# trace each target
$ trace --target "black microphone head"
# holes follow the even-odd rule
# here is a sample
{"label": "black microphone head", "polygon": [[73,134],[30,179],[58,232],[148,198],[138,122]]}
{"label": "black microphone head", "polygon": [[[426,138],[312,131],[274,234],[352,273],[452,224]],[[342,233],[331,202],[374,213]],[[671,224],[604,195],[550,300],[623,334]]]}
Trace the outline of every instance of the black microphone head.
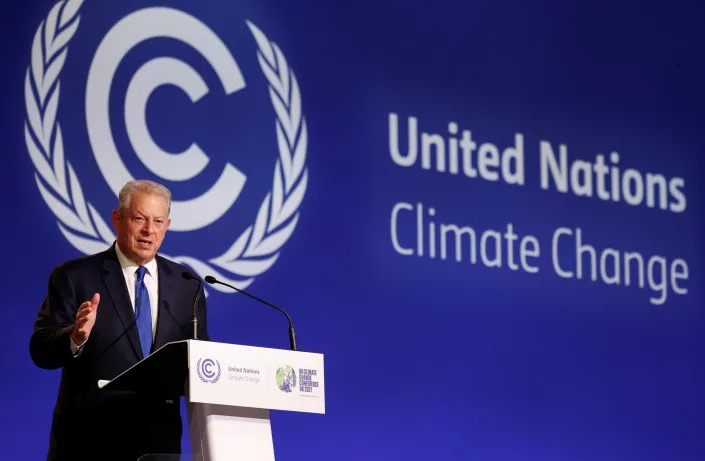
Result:
{"label": "black microphone head", "polygon": [[217,282],[216,278],[210,275],[206,275],[208,276],[205,276],[205,281],[210,284],[216,283]]}
{"label": "black microphone head", "polygon": [[187,271],[183,271],[182,274],[181,274],[184,279],[189,280],[198,280],[198,278],[194,276],[191,272]]}

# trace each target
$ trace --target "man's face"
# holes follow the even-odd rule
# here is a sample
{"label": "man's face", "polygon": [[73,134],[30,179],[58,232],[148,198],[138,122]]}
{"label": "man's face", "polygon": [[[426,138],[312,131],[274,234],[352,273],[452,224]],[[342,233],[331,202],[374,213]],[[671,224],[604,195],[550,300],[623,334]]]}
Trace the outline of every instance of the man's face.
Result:
{"label": "man's face", "polygon": [[129,206],[122,215],[116,209],[112,213],[113,225],[117,234],[117,242],[121,251],[131,260],[142,266],[154,258],[164,238],[166,231],[170,224],[168,216],[168,209],[166,200],[160,195],[137,192],[132,195]]}

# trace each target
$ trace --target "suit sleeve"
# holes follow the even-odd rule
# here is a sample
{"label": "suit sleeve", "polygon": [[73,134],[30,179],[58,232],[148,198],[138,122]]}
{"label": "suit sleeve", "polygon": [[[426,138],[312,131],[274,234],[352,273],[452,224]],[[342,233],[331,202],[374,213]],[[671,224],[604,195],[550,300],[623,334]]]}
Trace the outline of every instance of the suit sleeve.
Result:
{"label": "suit sleeve", "polygon": [[48,291],[34,323],[34,332],[30,341],[30,355],[35,364],[39,367],[49,369],[56,369],[64,366],[70,361],[74,359],[71,349],[70,337],[78,308],[74,286],[63,266],[59,266],[53,270],[49,280]]}

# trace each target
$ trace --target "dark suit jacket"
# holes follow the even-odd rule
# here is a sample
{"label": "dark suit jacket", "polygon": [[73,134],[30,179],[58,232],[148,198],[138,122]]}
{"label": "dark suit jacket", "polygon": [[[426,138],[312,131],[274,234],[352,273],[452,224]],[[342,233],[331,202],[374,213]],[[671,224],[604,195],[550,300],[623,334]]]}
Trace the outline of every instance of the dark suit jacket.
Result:
{"label": "dark suit jacket", "polygon": [[[148,396],[97,389],[98,379],[112,379],[143,358],[132,305],[120,264],[114,246],[102,253],[69,261],[56,267],[50,276],[48,292],[36,319],[30,345],[31,357],[37,366],[49,369],[62,368],[61,382],[53,416],[48,460],[133,460],[145,453],[180,453],[181,423],[178,397],[162,396]],[[200,284],[181,278],[185,267],[157,255],[159,296],[158,317],[152,352],[170,341],[190,339],[192,332],[192,307]],[[81,354],[74,358],[71,351],[70,336],[78,307],[85,301],[90,300],[96,292],[101,296],[95,324]],[[199,321],[199,339],[208,339],[205,300],[202,290],[197,310]]]}

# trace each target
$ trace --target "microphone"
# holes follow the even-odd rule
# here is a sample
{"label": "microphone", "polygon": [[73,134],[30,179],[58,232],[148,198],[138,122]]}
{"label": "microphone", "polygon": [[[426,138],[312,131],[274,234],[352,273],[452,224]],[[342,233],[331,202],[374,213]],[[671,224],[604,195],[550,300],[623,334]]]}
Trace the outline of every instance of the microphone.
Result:
{"label": "microphone", "polygon": [[193,304],[192,315],[193,337],[194,341],[198,339],[198,332],[197,334],[198,326],[198,322],[196,310],[196,307],[200,297],[202,285],[202,280],[194,275],[189,271],[185,271],[181,274],[184,279],[189,280],[197,280],[199,283],[198,291]]}
{"label": "microphone", "polygon": [[210,284],[221,284],[260,302],[269,306],[283,313],[287,317],[289,324],[289,333],[290,347],[292,351],[297,351],[296,339],[294,327],[291,319],[288,313],[284,309],[262,299],[236,287],[227,283],[217,280],[214,276],[207,275],[204,280]]}

